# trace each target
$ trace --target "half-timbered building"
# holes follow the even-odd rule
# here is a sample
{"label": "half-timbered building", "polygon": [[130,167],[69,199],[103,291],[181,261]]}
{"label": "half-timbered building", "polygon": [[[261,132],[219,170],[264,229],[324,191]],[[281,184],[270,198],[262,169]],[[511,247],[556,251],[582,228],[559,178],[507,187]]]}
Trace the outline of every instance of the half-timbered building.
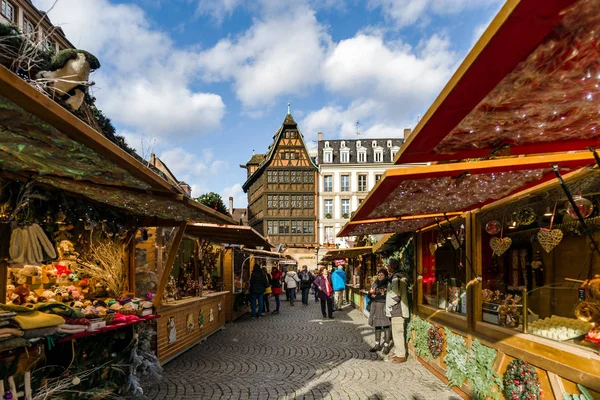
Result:
{"label": "half-timbered building", "polygon": [[248,195],[248,224],[266,237],[271,243],[285,246],[288,254],[293,255],[299,264],[316,265],[315,249],[317,245],[317,200],[318,167],[311,158],[305,144],[303,136],[291,114],[288,112],[283,123],[274,136],[273,141],[266,154],[254,154],[250,161],[241,167],[247,169],[247,179],[242,188]]}

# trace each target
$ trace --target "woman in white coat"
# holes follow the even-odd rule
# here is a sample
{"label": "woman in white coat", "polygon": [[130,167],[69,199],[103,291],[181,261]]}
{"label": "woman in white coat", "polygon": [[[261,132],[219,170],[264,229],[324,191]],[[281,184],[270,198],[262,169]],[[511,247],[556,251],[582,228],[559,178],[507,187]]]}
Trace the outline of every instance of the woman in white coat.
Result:
{"label": "woman in white coat", "polygon": [[287,289],[289,292],[290,305],[294,307],[294,300],[296,296],[296,289],[298,285],[300,282],[300,280],[296,271],[292,270],[288,270],[285,277],[285,282]]}

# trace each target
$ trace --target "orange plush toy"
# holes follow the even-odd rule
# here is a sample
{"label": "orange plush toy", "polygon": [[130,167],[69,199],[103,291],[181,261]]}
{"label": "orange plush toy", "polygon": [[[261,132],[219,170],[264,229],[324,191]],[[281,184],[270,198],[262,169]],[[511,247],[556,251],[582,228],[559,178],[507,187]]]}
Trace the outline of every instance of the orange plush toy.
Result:
{"label": "orange plush toy", "polygon": [[18,296],[13,300],[13,304],[16,305],[23,305],[26,303],[27,299],[30,295],[31,294],[30,287],[28,284],[23,284],[15,288],[14,293],[14,294]]}

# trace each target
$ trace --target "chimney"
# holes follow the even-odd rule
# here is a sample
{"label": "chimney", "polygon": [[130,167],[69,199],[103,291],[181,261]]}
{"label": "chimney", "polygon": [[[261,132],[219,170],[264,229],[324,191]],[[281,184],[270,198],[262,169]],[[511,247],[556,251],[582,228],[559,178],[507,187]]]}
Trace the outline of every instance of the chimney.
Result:
{"label": "chimney", "polygon": [[233,198],[231,195],[229,198],[229,210],[230,214],[234,215],[233,214]]}
{"label": "chimney", "polygon": [[149,160],[150,165],[154,166],[155,167],[156,167],[156,163],[155,154],[153,153],[151,153],[150,158],[150,162]]}
{"label": "chimney", "polygon": [[411,132],[412,132],[410,128],[405,128],[404,131],[403,135],[405,140],[410,136]]}
{"label": "chimney", "polygon": [[318,132],[318,141],[322,141],[323,140],[323,136],[322,132]]}

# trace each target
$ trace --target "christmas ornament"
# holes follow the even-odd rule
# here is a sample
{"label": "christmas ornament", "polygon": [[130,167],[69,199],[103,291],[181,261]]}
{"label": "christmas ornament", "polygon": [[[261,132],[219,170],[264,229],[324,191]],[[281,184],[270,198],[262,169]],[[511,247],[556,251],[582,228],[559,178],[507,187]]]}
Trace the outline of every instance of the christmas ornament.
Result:
{"label": "christmas ornament", "polygon": [[500,256],[509,249],[512,244],[512,242],[511,238],[507,237],[501,238],[494,237],[490,239],[490,246],[492,249],[495,255]]}
{"label": "christmas ornament", "polygon": [[536,221],[536,215],[533,209],[528,207],[518,211],[514,213],[514,219],[517,223],[519,225],[529,225]]}
{"label": "christmas ornament", "polygon": [[494,236],[498,234],[500,232],[501,228],[501,223],[496,220],[491,220],[485,225],[485,229],[488,234]]}
{"label": "christmas ornament", "polygon": [[451,243],[454,249],[456,250],[460,247],[460,243],[458,241],[455,236],[452,236],[450,240]]}
{"label": "christmas ornament", "polygon": [[[574,196],[574,202],[579,210],[579,211],[584,219],[591,215],[592,211],[593,211],[594,207],[591,201],[587,199],[580,196]],[[571,203],[568,203],[567,208],[567,214],[573,218],[578,219],[577,214]]]}
{"label": "christmas ornament", "polygon": [[442,231],[438,232],[436,240],[438,248],[439,247],[443,247],[446,241],[446,237],[444,235]]}
{"label": "christmas ornament", "polygon": [[540,229],[537,235],[538,240],[543,249],[548,253],[552,251],[561,241],[563,237],[563,232],[559,229]]}
{"label": "christmas ornament", "polygon": [[430,243],[429,246],[429,250],[432,255],[435,255],[435,253],[438,247],[437,243]]}

